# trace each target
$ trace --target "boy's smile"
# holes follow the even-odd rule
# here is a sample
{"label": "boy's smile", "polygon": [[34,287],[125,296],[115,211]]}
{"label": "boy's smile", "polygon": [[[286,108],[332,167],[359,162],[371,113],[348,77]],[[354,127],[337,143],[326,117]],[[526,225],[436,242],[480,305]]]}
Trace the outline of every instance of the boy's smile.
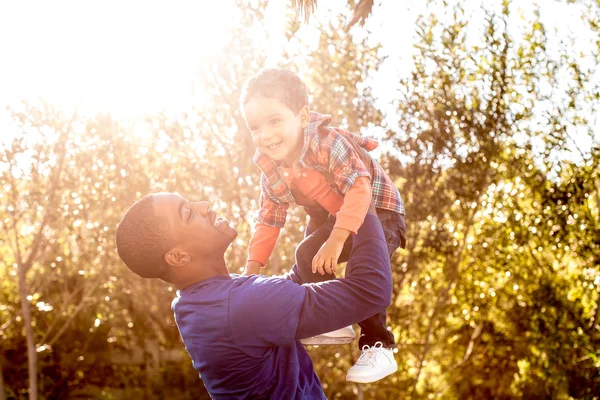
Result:
{"label": "boy's smile", "polygon": [[304,143],[304,135],[303,130],[308,124],[309,111],[307,107],[303,107],[297,115],[277,98],[271,98],[260,95],[255,95],[244,104],[244,114],[251,133],[253,142],[261,152],[276,160],[282,160],[290,165],[300,157]]}

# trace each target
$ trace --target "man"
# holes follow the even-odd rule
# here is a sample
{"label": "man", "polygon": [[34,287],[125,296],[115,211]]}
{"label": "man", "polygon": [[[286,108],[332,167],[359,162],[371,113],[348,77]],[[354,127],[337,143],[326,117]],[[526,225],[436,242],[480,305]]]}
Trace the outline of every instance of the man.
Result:
{"label": "man", "polygon": [[248,276],[230,276],[223,255],[238,233],[225,219],[218,217],[207,202],[189,202],[178,194],[160,193],[146,196],[137,202],[127,211],[117,229],[117,247],[119,255],[129,268],[142,277],[161,279],[174,285],[179,291],[173,305],[176,321],[186,348],[208,391],[213,399],[324,399],[323,390],[307,352],[299,340],[342,328],[362,320],[387,307],[391,299],[391,273],[385,240],[380,222],[372,205],[361,228],[353,238],[353,246],[346,272],[346,278],[313,284],[298,285],[289,279],[256,275]]}

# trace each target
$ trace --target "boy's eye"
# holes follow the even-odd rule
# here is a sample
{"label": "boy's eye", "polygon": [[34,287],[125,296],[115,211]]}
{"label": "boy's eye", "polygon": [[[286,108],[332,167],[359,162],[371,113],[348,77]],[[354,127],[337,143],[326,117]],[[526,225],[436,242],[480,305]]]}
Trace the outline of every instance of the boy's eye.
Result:
{"label": "boy's eye", "polygon": [[258,128],[259,127],[254,126],[250,126],[252,127],[249,127],[249,130],[253,133],[257,132]]}
{"label": "boy's eye", "polygon": [[274,125],[275,125],[281,121],[280,119],[273,119],[272,121],[271,119],[271,124]]}
{"label": "boy's eye", "polygon": [[192,220],[193,215],[194,215],[192,210],[191,209],[187,209],[188,213],[188,217],[187,220],[188,222],[191,218]]}

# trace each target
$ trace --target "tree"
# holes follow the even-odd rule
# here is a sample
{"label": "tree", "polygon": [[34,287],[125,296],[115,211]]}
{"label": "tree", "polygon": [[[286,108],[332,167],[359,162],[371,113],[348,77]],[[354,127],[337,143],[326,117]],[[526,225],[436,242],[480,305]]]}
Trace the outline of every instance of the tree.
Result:
{"label": "tree", "polygon": [[[346,30],[348,30],[358,23],[363,24],[366,19],[368,18],[372,11],[374,3],[374,0],[359,0],[357,4],[354,0],[348,0],[348,4],[353,7],[353,13],[349,22],[346,26]],[[306,22],[315,11],[317,6],[317,0],[292,0],[292,5],[298,14],[303,14]]]}
{"label": "tree", "polygon": [[[363,398],[547,398],[554,397],[590,398],[598,392],[600,291],[599,251],[600,153],[595,130],[599,113],[599,7],[592,0],[563,3],[581,12],[593,49],[579,54],[574,38],[563,37],[556,41],[540,7],[520,32],[506,28],[522,18],[516,5],[502,0],[471,10],[460,2],[430,1],[428,11],[417,22],[418,38],[412,74],[401,82],[402,94],[389,109],[378,110],[367,79],[378,74],[380,47],[343,32],[342,15],[321,27],[315,43],[299,43],[300,21],[289,16],[286,50],[278,64],[295,70],[309,86],[315,111],[334,114],[333,123],[367,135],[382,127],[388,134],[381,162],[397,184],[406,203],[409,246],[392,259],[395,298],[387,314],[397,340],[400,371],[384,380],[364,387]],[[245,35],[261,24],[266,3],[238,1],[232,13],[241,22],[224,51],[210,57],[197,79],[198,101],[184,113],[150,115],[145,121],[119,121],[107,115],[71,116],[42,104],[15,105],[10,112],[16,127],[0,143],[0,230],[11,234],[0,237],[0,368],[7,398],[27,396],[34,372],[40,397],[55,398],[126,396],[138,398],[208,398],[182,346],[169,305],[174,295],[172,286],[139,278],[123,267],[114,250],[115,228],[126,209],[137,199],[151,191],[176,191],[193,200],[211,200],[236,226],[240,234],[226,260],[230,266],[242,267],[258,197],[258,168],[251,162],[254,149],[238,107],[239,91],[245,79],[267,63],[264,45],[269,38],[261,34]],[[343,379],[358,354],[354,345],[343,347],[318,347],[309,350],[328,397],[353,398],[361,391]],[[281,273],[293,263],[295,245],[302,239],[306,216],[301,208],[293,208],[265,273]],[[38,236],[39,246],[25,275],[21,272]],[[181,354],[180,361],[157,360],[157,355]],[[35,368],[28,368],[27,347],[34,349]],[[23,321],[29,307],[30,323]]]}
{"label": "tree", "polygon": [[[10,217],[7,230],[11,235],[7,241],[12,251],[13,266],[17,269],[19,299],[26,338],[29,378],[29,399],[37,400],[37,360],[30,306],[31,296],[27,276],[34,263],[43,262],[44,256],[44,231],[48,229],[53,219],[52,213],[56,206],[59,187],[66,159],[65,136],[69,128],[68,123],[53,121],[54,126],[58,128],[55,132],[56,142],[48,163],[39,143],[30,144],[30,139],[23,135],[17,136],[6,148],[2,160],[4,164],[3,185],[8,195],[8,203],[7,207]],[[39,126],[27,124],[35,121],[29,120],[21,126],[24,130],[36,130]],[[29,164],[26,162],[27,153],[40,156]],[[27,181],[33,182],[37,190],[26,189],[22,188]],[[25,231],[36,232],[25,239],[21,233]],[[25,252],[26,246],[30,251]]]}
{"label": "tree", "polygon": [[[554,331],[563,342],[578,327],[589,323],[590,313],[579,308],[557,273],[549,274],[545,265],[565,262],[554,252],[543,252],[543,259],[536,255],[545,245],[529,242],[540,235],[540,228],[531,227],[534,222],[546,226],[553,218],[539,218],[546,213],[538,199],[563,165],[555,155],[569,151],[569,134],[575,126],[591,132],[595,123],[591,119],[572,119],[571,115],[583,105],[598,109],[597,86],[584,84],[590,71],[581,71],[582,60],[569,55],[569,49],[564,43],[557,58],[546,49],[545,27],[538,14],[521,40],[508,31],[508,25],[515,14],[509,1],[483,8],[487,16],[482,27],[467,29],[475,23],[460,3],[430,2],[432,12],[419,21],[419,44],[412,77],[403,82],[406,94],[398,103],[399,128],[389,133],[400,153],[410,160],[403,166],[390,158],[391,173],[405,183],[410,244],[406,263],[399,266],[396,286],[400,292],[391,315],[398,323],[395,333],[401,337],[400,354],[407,354],[405,371],[413,370],[412,378],[400,383],[410,397],[443,395],[448,398],[492,398],[543,397],[551,393],[568,393],[576,397],[596,389],[597,368],[591,361],[584,377],[573,371],[566,373],[565,353],[542,366],[537,362],[540,354],[549,354],[530,344],[532,336],[554,349],[557,338],[548,340],[534,333],[533,324],[526,327],[523,323],[550,308],[551,299],[560,299],[558,319],[569,317],[569,324]],[[571,358],[593,357],[589,351],[593,335],[585,332],[584,344],[570,342],[568,354]],[[531,142],[545,143],[543,153],[535,153]],[[521,198],[526,203],[525,212],[512,208]],[[595,304],[595,293],[587,292],[584,303]],[[440,8],[453,17],[442,21],[438,17]],[[478,32],[481,42],[469,37],[469,32]],[[586,348],[577,357],[572,348]],[[567,70],[572,78],[559,80]],[[574,376],[571,382],[557,377]],[[554,89],[549,95],[545,89],[549,85]],[[543,102],[548,108],[535,108]]]}

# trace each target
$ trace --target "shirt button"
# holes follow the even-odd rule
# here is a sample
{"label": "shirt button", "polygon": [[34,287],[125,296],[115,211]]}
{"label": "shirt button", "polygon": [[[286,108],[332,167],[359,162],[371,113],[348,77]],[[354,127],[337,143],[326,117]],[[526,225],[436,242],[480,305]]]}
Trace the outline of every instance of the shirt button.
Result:
{"label": "shirt button", "polygon": [[307,174],[303,172],[302,175],[302,177],[307,177]]}
{"label": "shirt button", "polygon": [[290,176],[289,175],[289,174],[287,171],[282,174],[286,177]]}

